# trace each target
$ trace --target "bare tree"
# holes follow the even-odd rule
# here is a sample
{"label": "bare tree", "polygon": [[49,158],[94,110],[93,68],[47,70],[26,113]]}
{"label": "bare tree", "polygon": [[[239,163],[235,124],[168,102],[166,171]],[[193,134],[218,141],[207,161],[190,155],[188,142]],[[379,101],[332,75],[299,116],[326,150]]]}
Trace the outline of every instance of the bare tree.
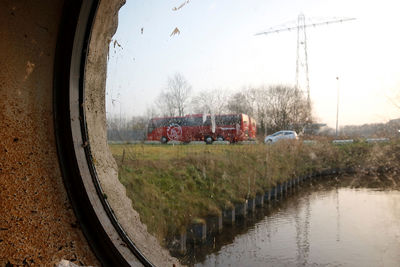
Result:
{"label": "bare tree", "polygon": [[236,93],[231,96],[228,101],[227,108],[230,112],[235,113],[242,113],[250,115],[253,115],[253,106],[252,99],[248,94],[248,90],[243,90],[241,91]]}
{"label": "bare tree", "polygon": [[144,116],[145,117],[149,120],[150,119],[158,116],[160,114],[157,111],[157,109],[155,105],[156,104],[152,104],[152,105],[146,107],[146,110]]}
{"label": "bare tree", "polygon": [[390,96],[386,95],[386,99],[395,107],[400,110],[400,93],[397,92],[395,95]]}
{"label": "bare tree", "polygon": [[137,140],[144,140],[145,138],[147,122],[148,120],[143,116],[134,116],[130,118],[125,115],[121,116],[112,116],[107,116],[107,139],[110,141],[123,141],[125,142]]}
{"label": "bare tree", "polygon": [[269,97],[267,88],[264,86],[260,86],[262,87],[254,88],[249,88],[247,92],[249,100],[248,102],[250,102],[252,106],[252,111],[253,109],[252,115],[257,121],[257,125],[259,129],[259,132],[266,134],[268,125],[267,122],[267,112],[269,104]]}
{"label": "bare tree", "polygon": [[282,85],[275,86],[268,87],[268,105],[266,117],[268,121],[269,128],[274,131],[285,129],[292,129],[301,132],[305,126],[311,123],[311,111],[306,98],[300,91],[293,87]]}
{"label": "bare tree", "polygon": [[258,131],[262,133],[266,133],[267,125],[267,112],[269,101],[269,97],[267,87],[263,86],[257,87],[247,86],[249,87],[244,87],[241,91],[231,96],[231,98],[229,99],[227,107],[230,112],[235,113],[244,113],[254,118],[257,122]]}
{"label": "bare tree", "polygon": [[228,97],[226,91],[215,89],[216,90],[203,91],[199,93],[193,97],[191,103],[192,111],[195,113],[203,113],[214,114],[216,115],[225,113],[227,111],[226,106]]}
{"label": "bare tree", "polygon": [[168,116],[185,116],[185,111],[189,102],[191,92],[192,88],[185,78],[180,73],[176,73],[171,79],[171,76],[168,80],[167,88],[160,93],[156,102],[162,114]]}
{"label": "bare tree", "polygon": [[176,116],[176,109],[171,93],[167,91],[162,91],[157,98],[155,102],[156,106],[157,106],[159,111],[161,115],[166,116],[171,116],[169,117]]}
{"label": "bare tree", "polygon": [[311,111],[307,103],[305,96],[298,90],[292,87],[283,85],[276,85],[267,87],[265,86],[243,88],[240,92],[236,93],[230,97],[227,107],[230,112],[237,113],[245,113],[256,119],[257,122],[258,132],[265,133],[285,129],[292,129],[299,132],[303,130],[305,126],[311,123]]}

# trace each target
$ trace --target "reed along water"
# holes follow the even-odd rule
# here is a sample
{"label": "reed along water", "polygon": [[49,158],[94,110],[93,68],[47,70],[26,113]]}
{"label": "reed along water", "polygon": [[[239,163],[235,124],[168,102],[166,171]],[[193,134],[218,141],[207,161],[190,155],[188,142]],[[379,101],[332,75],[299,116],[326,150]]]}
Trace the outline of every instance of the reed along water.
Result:
{"label": "reed along water", "polygon": [[338,186],[331,183],[318,182],[313,185],[304,186],[286,197],[258,210],[232,227],[225,227],[223,232],[205,245],[197,245],[191,248],[184,260],[187,264],[197,266],[400,266],[400,191],[368,189],[354,189]]}

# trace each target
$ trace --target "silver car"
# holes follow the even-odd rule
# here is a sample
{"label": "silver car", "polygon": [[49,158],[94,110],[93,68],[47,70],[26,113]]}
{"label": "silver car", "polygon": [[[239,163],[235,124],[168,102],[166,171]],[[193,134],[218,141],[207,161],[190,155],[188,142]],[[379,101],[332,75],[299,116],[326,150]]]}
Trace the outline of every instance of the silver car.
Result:
{"label": "silver car", "polygon": [[266,136],[264,142],[267,143],[274,143],[280,140],[287,139],[293,139],[297,140],[298,138],[297,134],[295,131],[283,130],[270,135]]}

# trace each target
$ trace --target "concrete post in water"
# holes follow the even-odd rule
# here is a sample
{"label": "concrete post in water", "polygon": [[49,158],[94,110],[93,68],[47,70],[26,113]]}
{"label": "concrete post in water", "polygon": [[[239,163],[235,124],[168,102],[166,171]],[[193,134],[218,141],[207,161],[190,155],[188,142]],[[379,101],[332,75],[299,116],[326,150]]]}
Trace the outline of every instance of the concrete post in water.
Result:
{"label": "concrete post in water", "polygon": [[256,206],[259,207],[263,207],[264,205],[264,195],[256,195],[255,202]]}
{"label": "concrete post in water", "polygon": [[194,223],[188,228],[187,233],[187,238],[193,241],[194,242],[198,242],[202,243],[205,242],[206,238],[206,224],[202,222],[198,222],[200,223]]}
{"label": "concrete post in water", "polygon": [[291,189],[294,190],[296,185],[297,178],[293,178],[291,182]]}
{"label": "concrete post in water", "polygon": [[182,255],[186,254],[187,250],[186,244],[187,242],[187,230],[185,229],[182,230],[177,233],[176,234],[172,240],[168,240],[168,244],[167,245],[169,250],[174,253],[178,253],[178,254]]}
{"label": "concrete post in water", "polygon": [[239,203],[235,204],[235,213],[236,217],[241,218],[242,218],[246,217],[247,213],[247,201],[243,203]]}
{"label": "concrete post in water", "polygon": [[180,232],[179,241],[179,252],[180,254],[184,254],[186,253],[186,249],[187,235],[186,231],[185,231],[181,233]]}
{"label": "concrete post in water", "polygon": [[270,201],[271,199],[272,193],[272,189],[271,189],[267,191],[266,191],[264,195],[264,201],[265,203]]}
{"label": "concrete post in water", "polygon": [[233,209],[228,209],[223,211],[222,216],[222,218],[223,224],[232,225],[235,223],[235,208],[231,208]]}
{"label": "concrete post in water", "polygon": [[268,192],[267,198],[268,196],[268,201],[269,203],[272,199],[275,193],[274,188],[273,186]]}
{"label": "concrete post in water", "polygon": [[280,191],[279,184],[277,184],[274,188],[274,199],[277,200],[278,198],[279,193]]}
{"label": "concrete post in water", "polygon": [[218,233],[219,233],[222,231],[223,225],[222,212],[221,214],[213,216],[210,216],[206,218],[207,231],[207,235],[212,235]]}
{"label": "concrete post in water", "polygon": [[325,169],[327,170],[323,170],[322,173],[321,171],[318,178],[322,178],[320,177],[325,176],[331,174],[331,170],[329,169]]}
{"label": "concrete post in water", "polygon": [[222,212],[218,218],[218,232],[221,233],[223,228],[223,225]]}
{"label": "concrete post in water", "polygon": [[281,183],[280,182],[277,186],[277,192],[278,190],[277,196],[278,196],[282,195],[283,191],[283,187]]}
{"label": "concrete post in water", "polygon": [[255,201],[256,199],[254,198],[252,199],[248,199],[247,202],[248,203],[247,208],[248,212],[249,212],[253,213],[255,210],[255,205],[256,207]]}
{"label": "concrete post in water", "polygon": [[284,182],[283,182],[281,186],[282,186],[282,195],[281,193],[282,198],[287,195],[287,181],[286,181]]}

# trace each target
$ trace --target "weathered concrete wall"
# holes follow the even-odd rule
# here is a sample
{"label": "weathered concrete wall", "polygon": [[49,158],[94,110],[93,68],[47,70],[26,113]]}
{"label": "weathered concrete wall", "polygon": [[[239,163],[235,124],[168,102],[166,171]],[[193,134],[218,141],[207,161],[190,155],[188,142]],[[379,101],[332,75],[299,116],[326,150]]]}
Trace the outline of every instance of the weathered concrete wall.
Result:
{"label": "weathered concrete wall", "polygon": [[106,117],[105,108],[105,92],[107,59],[109,43],[117,28],[119,8],[125,3],[125,0],[103,0],[100,4],[97,14],[91,37],[86,68],[85,87],[85,102],[87,126],[88,127],[90,148],[95,162],[96,169],[102,188],[106,194],[109,202],[120,223],[129,236],[145,256],[153,263],[157,266],[178,266],[179,262],[170,256],[168,251],[162,248],[154,236],[149,234],[145,225],[141,223],[139,215],[132,207],[131,201],[126,195],[126,188],[118,181],[118,167],[109,149],[107,142]]}
{"label": "weathered concrete wall", "polygon": [[24,264],[47,265],[51,266],[65,258],[81,265],[99,265],[88,245],[80,229],[70,205],[63,183],[58,163],[53,127],[52,95],[53,65],[58,29],[64,0],[21,1],[4,0],[0,2],[0,267],[9,262],[20,265]]}

